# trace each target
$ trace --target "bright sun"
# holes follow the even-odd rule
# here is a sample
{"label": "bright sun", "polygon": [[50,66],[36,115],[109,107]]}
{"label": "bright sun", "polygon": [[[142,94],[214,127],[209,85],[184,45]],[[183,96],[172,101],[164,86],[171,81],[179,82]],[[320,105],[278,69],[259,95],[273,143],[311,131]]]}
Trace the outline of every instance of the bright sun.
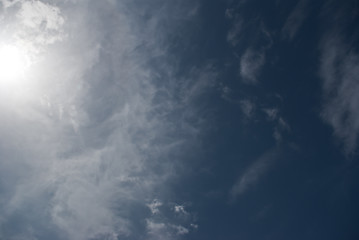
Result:
{"label": "bright sun", "polygon": [[4,45],[0,47],[0,81],[7,81],[16,80],[23,77],[26,70],[29,67],[30,63],[29,59],[25,51],[22,49],[18,47],[10,45]]}

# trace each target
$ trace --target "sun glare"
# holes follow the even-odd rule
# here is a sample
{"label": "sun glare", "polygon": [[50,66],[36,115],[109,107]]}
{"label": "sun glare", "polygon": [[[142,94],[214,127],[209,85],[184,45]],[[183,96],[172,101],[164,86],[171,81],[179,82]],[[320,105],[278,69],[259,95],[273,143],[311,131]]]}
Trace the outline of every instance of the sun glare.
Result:
{"label": "sun glare", "polygon": [[25,51],[18,47],[9,45],[5,45],[0,47],[0,81],[9,81],[18,79],[23,77],[26,70],[29,67],[30,63],[29,59]]}

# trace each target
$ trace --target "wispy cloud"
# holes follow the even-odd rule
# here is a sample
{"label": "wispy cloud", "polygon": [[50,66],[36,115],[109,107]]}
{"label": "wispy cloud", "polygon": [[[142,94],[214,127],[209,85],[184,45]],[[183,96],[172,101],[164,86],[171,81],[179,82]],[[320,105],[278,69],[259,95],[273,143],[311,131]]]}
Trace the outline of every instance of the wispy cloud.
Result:
{"label": "wispy cloud", "polygon": [[261,69],[263,66],[265,62],[265,56],[264,52],[256,50],[250,48],[245,51],[245,53],[241,56],[240,63],[240,70],[239,72],[243,82],[247,84],[255,84],[258,82],[257,77],[259,76]]}
{"label": "wispy cloud", "polygon": [[254,85],[258,83],[258,78],[266,61],[266,51],[271,48],[273,44],[272,34],[267,28],[264,20],[260,15],[249,17],[241,13],[246,11],[246,1],[240,1],[232,8],[227,8],[225,12],[225,16],[231,24],[227,34],[227,42],[230,44],[234,51],[234,56],[239,59],[239,76],[243,83]]}
{"label": "wispy cloud", "polygon": [[276,147],[269,150],[262,155],[250,165],[238,179],[231,189],[229,193],[230,202],[234,202],[237,198],[244,194],[251,188],[255,186],[258,182],[267,172],[274,162],[280,155],[280,148]]}
{"label": "wispy cloud", "polygon": [[243,100],[242,100],[239,102],[240,106],[241,109],[243,114],[244,114],[247,119],[251,119],[255,111],[256,106],[255,103],[247,99]]}
{"label": "wispy cloud", "polygon": [[266,115],[267,120],[268,120],[275,123],[275,125],[273,129],[273,137],[276,141],[277,145],[278,144],[282,143],[283,137],[283,133],[289,132],[291,129],[289,125],[284,119],[281,115],[279,109],[277,108],[264,108],[263,111],[267,116]]}
{"label": "wispy cloud", "polygon": [[282,35],[283,33],[284,38],[291,40],[294,38],[303,23],[305,19],[309,13],[308,8],[309,10],[308,4],[308,0],[302,0],[297,3],[297,4],[287,19],[282,30]]}
{"label": "wispy cloud", "polygon": [[[243,23],[242,20],[238,19],[234,21],[234,23],[230,30],[229,31],[227,35],[227,40],[232,46],[236,46],[239,42],[240,40]],[[230,13],[227,9],[226,14],[227,17],[230,16]]]}
{"label": "wispy cloud", "polygon": [[331,35],[326,37],[323,42],[320,71],[320,75],[323,80],[323,89],[324,97],[323,108],[321,114],[323,120],[333,127],[334,135],[343,142],[345,154],[353,154],[356,150],[358,140],[359,128],[359,71],[359,55],[341,40]]}

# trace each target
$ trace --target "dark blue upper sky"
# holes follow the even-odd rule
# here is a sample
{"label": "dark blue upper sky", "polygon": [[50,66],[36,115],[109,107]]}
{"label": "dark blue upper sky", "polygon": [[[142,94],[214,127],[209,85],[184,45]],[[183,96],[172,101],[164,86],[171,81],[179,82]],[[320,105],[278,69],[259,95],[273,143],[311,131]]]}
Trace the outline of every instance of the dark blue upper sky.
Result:
{"label": "dark blue upper sky", "polygon": [[79,240],[121,239],[168,240],[177,239],[216,240],[359,239],[359,164],[358,160],[359,126],[359,0],[317,0],[108,0],[104,1],[0,0],[0,240],[32,239]]}
{"label": "dark blue upper sky", "polygon": [[[348,128],[348,133],[357,136],[358,108],[345,109],[343,114],[335,109],[328,115],[324,114],[326,108],[347,107],[346,103],[359,107],[357,46],[358,46],[359,1],[271,1],[203,1],[198,22],[189,38],[190,52],[185,52],[186,63],[210,62],[211,66],[221,72],[216,80],[217,87],[205,101],[210,102],[208,117],[213,119],[204,138],[200,164],[194,167],[190,178],[177,188],[186,201],[194,202],[190,208],[197,212],[201,228],[185,239],[358,239],[358,223],[359,178],[356,143],[347,150],[346,134],[335,136],[333,132],[342,131],[341,127]],[[323,88],[328,80],[322,74],[326,51],[344,51],[332,64],[331,68],[341,68],[343,58],[350,54],[355,56],[351,67],[334,70],[336,81],[328,93]],[[343,84],[349,84],[355,89],[354,98],[341,106],[331,106],[331,98],[351,98],[335,91]],[[253,57],[249,59],[248,68],[259,63],[248,71],[255,77],[246,82],[240,68],[247,50],[252,51]],[[248,185],[231,200],[231,190],[237,181]],[[337,126],[326,118],[334,118],[333,114],[342,114],[343,127]],[[266,115],[265,109],[275,109],[276,116],[272,118]],[[350,80],[340,76],[342,71],[350,71]],[[332,40],[338,45],[325,47]],[[274,131],[279,131],[280,139],[276,139]],[[280,124],[285,121],[285,127]]]}

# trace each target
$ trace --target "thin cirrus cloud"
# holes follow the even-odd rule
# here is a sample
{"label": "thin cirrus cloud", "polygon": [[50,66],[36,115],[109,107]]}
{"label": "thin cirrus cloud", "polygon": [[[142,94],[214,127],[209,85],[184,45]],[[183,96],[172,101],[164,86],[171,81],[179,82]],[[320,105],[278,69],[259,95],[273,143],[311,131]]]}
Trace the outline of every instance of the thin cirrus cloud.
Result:
{"label": "thin cirrus cloud", "polygon": [[[0,237],[7,239],[116,239],[120,237],[131,239],[147,238],[152,239],[175,239],[190,232],[196,224],[189,218],[178,225],[175,220],[175,215],[164,218],[159,212],[160,204],[166,205],[165,189],[169,187],[165,180],[171,178],[174,169],[183,156],[183,149],[190,148],[191,139],[201,130],[201,124],[189,121],[196,112],[195,102],[200,94],[205,94],[204,85],[210,88],[210,79],[215,76],[205,67],[196,68],[185,76],[176,76],[170,61],[171,57],[163,35],[173,30],[161,24],[164,20],[171,26],[175,26],[188,19],[195,18],[195,11],[183,2],[177,2],[173,5],[160,1],[157,6],[144,6],[140,11],[134,6],[145,2],[113,1],[69,1],[58,3],[39,1],[18,1],[14,2],[3,0],[2,9],[7,13],[1,24],[11,26],[12,30],[2,31],[2,35],[27,45],[36,59],[26,79],[30,83],[23,95],[5,94],[1,96],[0,108],[2,113],[1,124],[0,198],[2,215],[0,219],[1,228]],[[173,96],[174,89],[181,89],[181,96]],[[156,67],[151,61],[154,57],[161,67]],[[160,86],[159,80],[168,82]],[[199,83],[202,91],[196,90]]]}
{"label": "thin cirrus cloud", "polygon": [[323,107],[321,114],[322,119],[332,127],[334,131],[334,135],[343,143],[344,151],[347,155],[353,154],[354,153],[358,143],[359,125],[359,98],[358,94],[359,90],[359,56],[355,51],[349,50],[347,45],[337,37],[329,35],[323,40],[323,44],[320,69],[320,76],[322,77],[323,81],[322,89],[324,94]]}
{"label": "thin cirrus cloud", "polygon": [[240,107],[242,112],[247,119],[251,119],[251,118],[254,114],[256,106],[254,102],[247,99],[245,99],[238,102],[240,103]]}
{"label": "thin cirrus cloud", "polygon": [[248,191],[253,188],[257,186],[259,182],[269,170],[274,163],[280,156],[281,152],[278,146],[268,150],[256,159],[239,177],[231,188],[229,192],[229,202],[233,203],[240,197]]}
{"label": "thin cirrus cloud", "polygon": [[321,119],[333,128],[333,133],[347,158],[353,156],[357,153],[359,129],[359,99],[358,95],[359,87],[359,58],[358,49],[352,44],[358,40],[357,33],[349,28],[357,19],[356,11],[351,11],[358,4],[350,1],[344,4],[334,1],[329,1],[321,8],[321,15],[325,25],[325,31],[319,44],[320,55],[319,60],[320,65],[318,70],[322,81],[322,108],[320,113]]}
{"label": "thin cirrus cloud", "polygon": [[229,192],[229,202],[234,203],[242,196],[246,194],[249,190],[257,187],[260,183],[260,182],[270,170],[271,168],[282,155],[282,149],[285,143],[283,135],[290,131],[290,126],[283,118],[279,113],[279,110],[276,108],[271,108],[269,109],[262,109],[267,116],[267,121],[274,123],[273,132],[273,137],[275,141],[275,146],[267,150],[249,165],[238,178],[235,182],[231,188]]}
{"label": "thin cirrus cloud", "polygon": [[309,13],[308,8],[308,0],[302,0],[297,3],[297,4],[287,19],[282,30],[282,33],[285,39],[291,40],[295,37],[303,23],[305,19]]}
{"label": "thin cirrus cloud", "polygon": [[245,51],[240,60],[240,70],[239,72],[243,82],[247,84],[257,84],[258,82],[258,77],[262,68],[265,63],[265,53],[261,51],[254,50],[250,48]]}
{"label": "thin cirrus cloud", "polygon": [[[227,40],[232,46],[236,46],[239,43],[241,34],[242,26],[243,24],[241,20],[236,20],[227,35]],[[226,11],[226,16],[229,15],[228,11]]]}

